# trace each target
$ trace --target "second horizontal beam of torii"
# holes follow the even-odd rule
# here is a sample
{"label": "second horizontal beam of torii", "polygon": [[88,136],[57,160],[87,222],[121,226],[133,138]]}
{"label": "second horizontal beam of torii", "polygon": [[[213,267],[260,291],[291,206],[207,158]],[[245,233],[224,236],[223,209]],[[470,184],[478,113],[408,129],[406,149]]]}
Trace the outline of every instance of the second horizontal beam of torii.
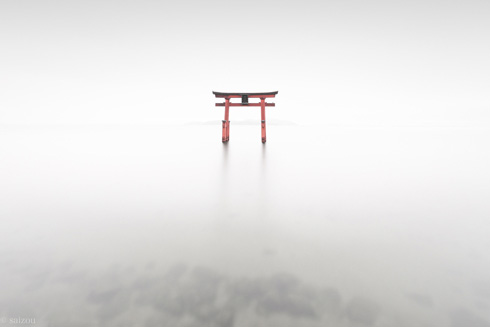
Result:
{"label": "second horizontal beam of torii", "polygon": [[[261,103],[250,103],[246,104],[238,103],[231,103],[231,102],[227,105],[232,106],[244,106],[242,107],[251,106],[261,106]],[[226,106],[226,103],[216,103],[215,106]],[[265,106],[275,106],[275,103],[265,103]]]}

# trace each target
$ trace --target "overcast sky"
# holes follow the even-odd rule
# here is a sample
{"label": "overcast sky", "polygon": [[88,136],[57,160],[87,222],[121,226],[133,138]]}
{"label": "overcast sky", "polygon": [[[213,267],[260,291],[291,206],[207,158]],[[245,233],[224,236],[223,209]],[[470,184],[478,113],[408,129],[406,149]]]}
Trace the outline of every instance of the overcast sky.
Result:
{"label": "overcast sky", "polygon": [[[215,108],[212,91],[279,91],[276,108],[268,109],[268,118],[288,120],[301,123],[386,123],[454,122],[490,123],[490,97],[490,4],[489,0],[335,1],[149,1],[78,1],[0,0],[0,123],[144,123],[167,124],[195,121],[222,120],[222,108]],[[231,120],[260,117],[256,107],[231,113]]]}

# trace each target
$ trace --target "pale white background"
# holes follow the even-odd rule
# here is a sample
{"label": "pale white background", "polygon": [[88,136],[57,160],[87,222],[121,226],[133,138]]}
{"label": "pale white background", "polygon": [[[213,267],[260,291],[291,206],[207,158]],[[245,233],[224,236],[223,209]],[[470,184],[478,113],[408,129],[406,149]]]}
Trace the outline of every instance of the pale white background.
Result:
{"label": "pale white background", "polygon": [[143,123],[162,124],[212,120],[215,116],[211,91],[279,91],[280,115],[284,119],[307,123],[313,119],[319,123],[442,122],[489,123],[490,51],[490,3],[483,0],[457,1],[357,1],[143,1],[22,1],[2,0],[0,4],[1,76],[0,123]]}
{"label": "pale white background", "polygon": [[[16,317],[34,318],[38,326],[196,326],[218,327],[265,326],[404,327],[423,326],[473,327],[490,326],[489,188],[490,90],[490,1],[225,1],[0,1],[0,300],[0,319]],[[258,108],[231,108],[231,143],[221,144],[222,108],[215,108],[212,91],[279,91],[275,108],[267,108],[268,144],[261,144]]]}

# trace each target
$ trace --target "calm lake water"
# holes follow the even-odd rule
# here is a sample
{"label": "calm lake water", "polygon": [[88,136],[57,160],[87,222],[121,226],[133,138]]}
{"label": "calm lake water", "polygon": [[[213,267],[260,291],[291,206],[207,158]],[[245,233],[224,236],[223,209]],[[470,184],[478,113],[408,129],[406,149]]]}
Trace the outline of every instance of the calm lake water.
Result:
{"label": "calm lake water", "polygon": [[15,324],[18,318],[40,326],[193,326],[206,327],[333,326],[424,327],[437,326],[468,327],[490,326],[490,128],[399,126],[375,127],[268,125],[268,144],[260,143],[260,125],[232,124],[229,144],[221,144],[221,125],[153,126],[141,127],[117,126],[0,127],[0,311],[1,325]]}

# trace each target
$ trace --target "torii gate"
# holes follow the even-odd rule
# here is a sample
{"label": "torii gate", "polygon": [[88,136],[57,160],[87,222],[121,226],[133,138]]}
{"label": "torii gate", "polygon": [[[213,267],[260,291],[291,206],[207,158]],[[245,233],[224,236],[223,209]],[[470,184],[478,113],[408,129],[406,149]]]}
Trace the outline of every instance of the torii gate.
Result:
{"label": "torii gate", "polygon": [[[266,103],[265,100],[267,98],[274,98],[278,91],[272,92],[248,93],[217,92],[213,91],[213,94],[218,98],[225,98],[225,103],[216,103],[216,106],[225,106],[225,114],[224,119],[222,122],[222,142],[228,142],[229,140],[230,129],[229,112],[229,106],[261,106],[261,115],[262,137],[262,143],[266,143],[266,134],[265,111],[265,106],[275,106],[275,103]],[[248,103],[249,98],[260,98],[260,103]],[[230,100],[232,98],[241,98],[241,103],[231,103]]]}

